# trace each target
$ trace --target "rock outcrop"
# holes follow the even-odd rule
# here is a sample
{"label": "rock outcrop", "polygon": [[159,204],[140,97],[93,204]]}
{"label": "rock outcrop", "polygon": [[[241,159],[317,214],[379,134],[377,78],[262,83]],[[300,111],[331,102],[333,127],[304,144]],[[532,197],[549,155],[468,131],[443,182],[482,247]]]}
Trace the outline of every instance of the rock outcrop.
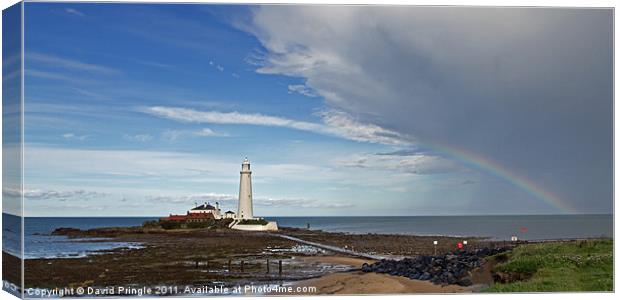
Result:
{"label": "rock outcrop", "polygon": [[484,257],[493,255],[507,251],[510,248],[504,247],[499,248],[484,248],[473,251],[463,251],[461,250],[438,256],[419,256],[412,258],[407,258],[400,260],[382,260],[373,264],[363,264],[362,271],[367,272],[385,273],[390,275],[407,277],[411,279],[424,280],[428,280],[436,284],[457,284],[461,286],[469,286],[473,284],[471,277],[471,271],[482,266],[485,262]]}

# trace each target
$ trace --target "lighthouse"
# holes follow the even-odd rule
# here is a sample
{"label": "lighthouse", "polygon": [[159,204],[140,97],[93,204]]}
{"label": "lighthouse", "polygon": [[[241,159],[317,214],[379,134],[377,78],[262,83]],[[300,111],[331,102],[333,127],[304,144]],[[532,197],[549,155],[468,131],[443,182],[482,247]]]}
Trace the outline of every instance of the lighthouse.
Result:
{"label": "lighthouse", "polygon": [[253,219],[253,208],[251,176],[250,164],[247,158],[245,158],[242,164],[240,175],[240,180],[237,217],[239,219]]}
{"label": "lighthouse", "polygon": [[253,200],[250,164],[246,156],[242,164],[240,175],[240,181],[237,213],[235,219],[229,224],[229,228],[245,231],[278,231],[278,226],[275,221],[268,221],[262,218],[254,218],[253,213]]}

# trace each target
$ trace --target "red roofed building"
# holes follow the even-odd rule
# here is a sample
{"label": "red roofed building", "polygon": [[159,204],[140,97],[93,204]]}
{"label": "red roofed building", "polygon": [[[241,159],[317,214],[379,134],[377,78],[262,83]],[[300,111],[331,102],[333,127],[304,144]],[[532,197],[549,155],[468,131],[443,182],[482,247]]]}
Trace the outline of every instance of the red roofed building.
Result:
{"label": "red roofed building", "polygon": [[215,218],[213,214],[211,213],[191,213],[186,216],[186,222],[201,222],[207,220],[214,220]]}
{"label": "red roofed building", "polygon": [[164,217],[159,220],[163,221],[167,221],[188,222],[203,222],[209,220],[214,220],[215,218],[212,213],[189,213],[185,215],[176,215],[170,214],[169,217]]}
{"label": "red roofed building", "polygon": [[[223,219],[224,217],[221,213],[218,202],[216,202],[214,206],[208,203],[205,203],[201,205],[197,205],[193,208],[187,211],[186,215],[175,215],[171,214],[167,217],[160,218],[160,221],[171,221],[187,223],[190,222],[203,222],[208,220]],[[229,211],[225,217],[234,218],[234,213]]]}
{"label": "red roofed building", "polygon": [[176,215],[170,214],[169,217],[166,217],[160,218],[160,221],[185,221],[186,219],[186,215]]}

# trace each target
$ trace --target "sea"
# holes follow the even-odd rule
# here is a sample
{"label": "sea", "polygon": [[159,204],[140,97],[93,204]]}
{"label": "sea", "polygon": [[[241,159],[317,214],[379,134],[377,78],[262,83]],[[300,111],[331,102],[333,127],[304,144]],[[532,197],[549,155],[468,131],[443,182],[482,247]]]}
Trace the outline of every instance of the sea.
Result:
{"label": "sea", "polygon": [[[264,218],[277,221],[280,227],[290,227],[318,229],[330,232],[338,232],[364,234],[369,233],[386,234],[432,235],[474,237],[483,237],[493,240],[509,240],[514,236],[521,240],[571,239],[587,238],[613,237],[613,215],[525,215],[481,216],[410,216],[376,217],[267,217]],[[24,227],[25,239],[24,258],[29,259],[39,258],[80,257],[98,253],[98,251],[124,247],[139,248],[143,246],[137,243],[116,242],[103,238],[85,239],[70,239],[64,236],[51,236],[53,230],[60,227],[70,227],[84,229],[103,227],[137,226],[148,220],[155,220],[159,217],[26,217]],[[19,256],[21,230],[20,218],[9,214],[3,214],[3,251]]]}

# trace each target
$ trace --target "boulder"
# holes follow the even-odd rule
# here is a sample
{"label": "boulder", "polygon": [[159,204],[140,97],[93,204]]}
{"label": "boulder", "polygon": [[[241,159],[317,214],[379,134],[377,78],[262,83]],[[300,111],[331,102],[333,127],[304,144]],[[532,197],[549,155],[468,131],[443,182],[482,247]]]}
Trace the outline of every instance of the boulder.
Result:
{"label": "boulder", "polygon": [[365,262],[362,266],[361,270],[364,272],[371,272],[374,270],[366,263]]}
{"label": "boulder", "polygon": [[424,280],[429,280],[436,284],[458,284],[464,286],[469,286],[473,284],[471,280],[471,275],[470,271],[481,266],[484,262],[483,256],[494,255],[509,250],[508,248],[484,248],[471,251],[458,250],[454,252],[438,256],[419,256],[412,258],[405,258],[399,261],[384,259],[371,265],[363,264],[361,270],[364,272],[369,272],[386,273],[395,276],[403,276],[411,279]]}
{"label": "boulder", "polygon": [[458,285],[463,286],[471,286],[473,283],[470,277],[464,277],[456,282]]}
{"label": "boulder", "polygon": [[432,277],[431,276],[428,272],[424,272],[419,278],[419,280],[428,280]]}

